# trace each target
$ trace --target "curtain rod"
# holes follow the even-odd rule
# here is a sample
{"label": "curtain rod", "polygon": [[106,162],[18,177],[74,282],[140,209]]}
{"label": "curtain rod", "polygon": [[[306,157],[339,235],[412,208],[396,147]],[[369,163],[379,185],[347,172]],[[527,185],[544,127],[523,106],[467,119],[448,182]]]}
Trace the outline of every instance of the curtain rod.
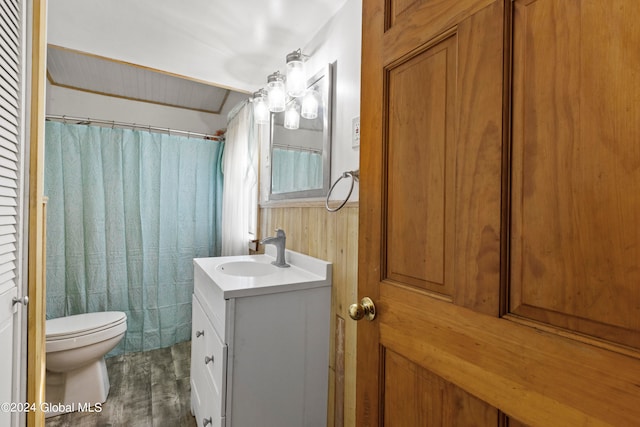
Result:
{"label": "curtain rod", "polygon": [[271,145],[275,148],[279,148],[292,151],[303,151],[321,154],[323,150],[309,147],[304,147],[298,146],[279,143],[274,143]]}
{"label": "curtain rod", "polygon": [[134,130],[146,130],[150,132],[165,133],[171,135],[180,135],[218,141],[224,139],[217,135],[211,135],[200,133],[153,126],[107,120],[96,119],[77,117],[62,115],[46,115],[45,119],[51,121],[58,121],[66,123],[74,124],[89,125],[94,124],[122,128],[128,128]]}

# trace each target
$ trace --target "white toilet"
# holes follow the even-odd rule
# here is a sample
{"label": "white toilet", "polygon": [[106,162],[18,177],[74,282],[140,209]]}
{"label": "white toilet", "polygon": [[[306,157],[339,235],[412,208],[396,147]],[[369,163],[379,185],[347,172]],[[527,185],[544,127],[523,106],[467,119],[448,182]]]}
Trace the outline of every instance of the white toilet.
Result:
{"label": "white toilet", "polygon": [[96,312],[69,316],[46,320],[46,394],[45,399],[49,405],[50,410],[46,415],[47,417],[77,410],[80,404],[93,406],[106,400],[110,386],[104,356],[119,344],[127,329],[125,312],[110,312]]}

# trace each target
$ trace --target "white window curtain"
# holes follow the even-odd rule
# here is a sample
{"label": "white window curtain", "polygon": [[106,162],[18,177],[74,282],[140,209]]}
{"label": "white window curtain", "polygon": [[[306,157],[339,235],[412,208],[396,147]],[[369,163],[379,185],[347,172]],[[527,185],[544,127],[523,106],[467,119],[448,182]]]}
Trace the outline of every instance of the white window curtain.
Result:
{"label": "white window curtain", "polygon": [[222,256],[249,254],[249,240],[256,239],[257,221],[258,186],[258,146],[251,106],[247,103],[243,103],[229,115],[223,159],[223,166],[224,184],[222,210]]}

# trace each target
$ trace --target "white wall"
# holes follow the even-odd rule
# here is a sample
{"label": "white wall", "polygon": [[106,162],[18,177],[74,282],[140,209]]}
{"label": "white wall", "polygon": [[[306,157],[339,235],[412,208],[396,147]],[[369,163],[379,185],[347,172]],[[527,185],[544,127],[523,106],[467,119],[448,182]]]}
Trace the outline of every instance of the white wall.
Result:
{"label": "white wall", "polygon": [[346,0],[252,0],[230,1],[190,0],[186,1],[166,0],[61,0],[47,2],[48,23],[47,27],[48,43],[193,78],[248,93],[266,82],[266,76],[279,67],[286,54],[302,46],[343,4]]}
{"label": "white wall", "polygon": [[[352,148],[352,119],[360,115],[360,80],[362,13],[362,0],[348,0],[343,7],[314,38],[309,44],[302,49],[304,53],[311,55],[305,66],[313,73],[327,63],[335,62],[334,77],[334,102],[332,139],[331,182],[334,183],[344,172],[359,169],[359,148]],[[331,200],[343,200],[348,192],[350,179],[343,179],[334,190]],[[358,201],[358,187],[356,183],[350,201]]]}
{"label": "white wall", "polygon": [[[352,148],[352,119],[360,115],[360,74],[362,11],[362,0],[347,0],[344,5],[323,28],[304,45],[290,46],[291,51],[301,47],[304,54],[311,55],[306,64],[309,75],[314,74],[329,63],[334,63],[334,86],[331,169],[331,183],[333,183],[346,171],[359,169],[359,148]],[[217,130],[226,128],[226,114],[245,97],[234,99],[234,92],[228,99],[222,114],[217,115],[104,96],[48,85],[46,110],[47,114],[74,116],[141,124],[202,133],[211,134]],[[332,200],[343,200],[348,192],[351,178],[341,180],[332,193]],[[261,201],[267,200],[269,186],[261,188]],[[358,201],[358,185],[356,184],[350,201]],[[261,174],[267,173],[264,168],[268,167],[268,160],[263,157]],[[261,129],[263,143],[268,133]],[[263,184],[268,183],[268,179],[260,179]],[[283,62],[281,71],[285,72]]]}
{"label": "white wall", "polygon": [[244,95],[240,97],[232,91],[221,114],[213,114],[143,102],[129,100],[90,93],[47,84],[46,93],[46,114],[87,118],[145,125],[206,134],[213,134],[217,130],[226,128],[226,113],[245,97]]}
{"label": "white wall", "polygon": [[[308,74],[313,75],[328,63],[334,63],[334,87],[331,166],[331,183],[335,182],[344,172],[359,169],[359,148],[352,148],[352,119],[360,115],[360,77],[362,13],[362,0],[348,0],[330,21],[304,46],[291,46],[291,51],[301,47],[304,54],[310,56],[305,65]],[[350,178],[342,179],[331,194],[331,200],[344,200],[350,188]],[[260,201],[265,202],[268,198],[268,179],[261,179],[262,184]],[[263,149],[261,174],[267,173],[268,158],[266,158],[264,139],[261,143]],[[349,201],[358,201],[358,185],[356,184]],[[284,72],[284,63],[281,71]]]}

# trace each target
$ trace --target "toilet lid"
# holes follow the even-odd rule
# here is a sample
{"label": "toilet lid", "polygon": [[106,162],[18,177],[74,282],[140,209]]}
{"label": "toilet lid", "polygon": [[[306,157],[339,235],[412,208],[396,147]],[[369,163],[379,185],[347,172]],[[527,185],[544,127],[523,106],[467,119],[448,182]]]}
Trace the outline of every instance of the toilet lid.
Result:
{"label": "toilet lid", "polygon": [[46,335],[47,339],[62,338],[85,333],[104,329],[126,321],[126,315],[124,312],[111,311],[107,312],[95,312],[75,315],[46,320]]}

